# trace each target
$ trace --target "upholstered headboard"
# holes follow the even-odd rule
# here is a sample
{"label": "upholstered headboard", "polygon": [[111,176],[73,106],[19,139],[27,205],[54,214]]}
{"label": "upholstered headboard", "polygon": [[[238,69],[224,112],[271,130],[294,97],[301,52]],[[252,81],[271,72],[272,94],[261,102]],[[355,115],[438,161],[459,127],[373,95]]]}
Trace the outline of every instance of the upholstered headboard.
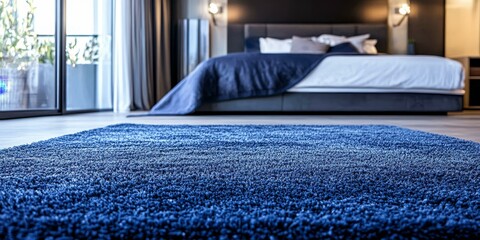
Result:
{"label": "upholstered headboard", "polygon": [[322,34],[331,34],[345,36],[352,36],[370,33],[371,35],[370,39],[378,39],[377,48],[380,52],[386,53],[388,48],[388,28],[386,24],[244,24],[244,35],[242,40],[232,44],[242,44],[233,48],[234,49],[244,49],[244,40],[251,37],[261,37],[284,38],[291,38],[293,35],[303,37],[318,36]]}

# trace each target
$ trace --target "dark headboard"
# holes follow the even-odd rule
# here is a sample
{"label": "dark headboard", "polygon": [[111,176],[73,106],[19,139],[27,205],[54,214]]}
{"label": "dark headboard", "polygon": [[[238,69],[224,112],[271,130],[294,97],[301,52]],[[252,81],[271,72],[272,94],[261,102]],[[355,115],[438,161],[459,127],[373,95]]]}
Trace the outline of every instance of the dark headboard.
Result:
{"label": "dark headboard", "polygon": [[[243,51],[244,47],[244,39],[251,37],[289,38],[293,36],[307,37],[314,36],[318,36],[322,34],[331,34],[345,36],[353,36],[370,33],[371,35],[370,39],[378,39],[377,48],[380,52],[386,53],[388,48],[388,28],[386,24],[247,24],[234,27],[237,29],[236,34],[243,32],[243,36],[239,36],[236,41],[229,41],[229,52],[239,51]],[[235,44],[231,46],[230,44]]]}

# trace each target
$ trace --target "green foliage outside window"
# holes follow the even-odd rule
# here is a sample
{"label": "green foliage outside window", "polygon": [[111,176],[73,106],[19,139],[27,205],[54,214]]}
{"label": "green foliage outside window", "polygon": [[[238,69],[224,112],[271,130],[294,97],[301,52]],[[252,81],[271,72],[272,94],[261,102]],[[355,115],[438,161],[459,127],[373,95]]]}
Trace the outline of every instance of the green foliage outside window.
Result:
{"label": "green foliage outside window", "polygon": [[[0,68],[15,68],[19,70],[24,70],[33,62],[53,64],[55,59],[55,45],[53,41],[48,39],[44,39],[40,40],[38,36],[34,31],[34,25],[35,9],[34,0],[0,0]],[[78,48],[78,40],[76,37],[67,41],[66,58],[68,64],[75,66],[83,56],[83,61],[89,63],[94,63],[98,61],[99,46],[98,37],[93,37],[87,42],[83,48]],[[18,1],[23,1],[27,7],[25,17],[19,17],[20,13],[18,6]]]}

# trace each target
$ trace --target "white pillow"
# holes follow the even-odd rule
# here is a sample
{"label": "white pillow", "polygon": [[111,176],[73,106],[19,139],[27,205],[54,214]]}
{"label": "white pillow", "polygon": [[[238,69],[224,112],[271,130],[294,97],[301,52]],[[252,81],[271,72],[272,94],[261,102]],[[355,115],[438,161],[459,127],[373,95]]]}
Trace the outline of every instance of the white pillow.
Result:
{"label": "white pillow", "polygon": [[260,43],[260,52],[263,53],[289,53],[291,49],[292,43],[292,39],[286,39],[282,40],[273,38],[267,38],[261,38],[259,39]]}
{"label": "white pillow", "polygon": [[378,51],[375,45],[377,44],[377,40],[375,39],[368,39],[364,41],[363,48],[364,53],[369,54],[378,54]]}
{"label": "white pillow", "polygon": [[350,37],[348,38],[344,36],[340,36],[328,34],[323,34],[317,38],[316,41],[327,44],[333,47],[334,46],[347,42],[350,42],[359,52],[360,53],[365,53],[363,46],[364,42],[370,37],[370,34],[367,34]]}
{"label": "white pillow", "polygon": [[365,53],[364,47],[364,43],[370,36],[370,34],[366,34],[357,36],[349,37],[348,40],[353,46],[355,46],[359,52],[360,53]]}
{"label": "white pillow", "polygon": [[347,42],[348,42],[348,39],[344,36],[340,36],[328,34],[323,34],[318,37],[317,37],[315,41],[322,43],[327,44],[333,47],[334,46]]}

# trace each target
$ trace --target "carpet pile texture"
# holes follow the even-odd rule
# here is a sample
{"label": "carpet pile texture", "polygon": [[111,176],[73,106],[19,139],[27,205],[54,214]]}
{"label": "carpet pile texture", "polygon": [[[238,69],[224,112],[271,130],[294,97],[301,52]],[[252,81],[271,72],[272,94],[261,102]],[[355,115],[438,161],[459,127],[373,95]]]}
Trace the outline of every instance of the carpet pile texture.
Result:
{"label": "carpet pile texture", "polygon": [[389,126],[165,126],[122,124],[88,131],[0,151],[0,238],[183,238],[265,239],[292,238],[296,239],[341,238],[413,238],[451,239],[480,238],[480,144],[443,136]]}

